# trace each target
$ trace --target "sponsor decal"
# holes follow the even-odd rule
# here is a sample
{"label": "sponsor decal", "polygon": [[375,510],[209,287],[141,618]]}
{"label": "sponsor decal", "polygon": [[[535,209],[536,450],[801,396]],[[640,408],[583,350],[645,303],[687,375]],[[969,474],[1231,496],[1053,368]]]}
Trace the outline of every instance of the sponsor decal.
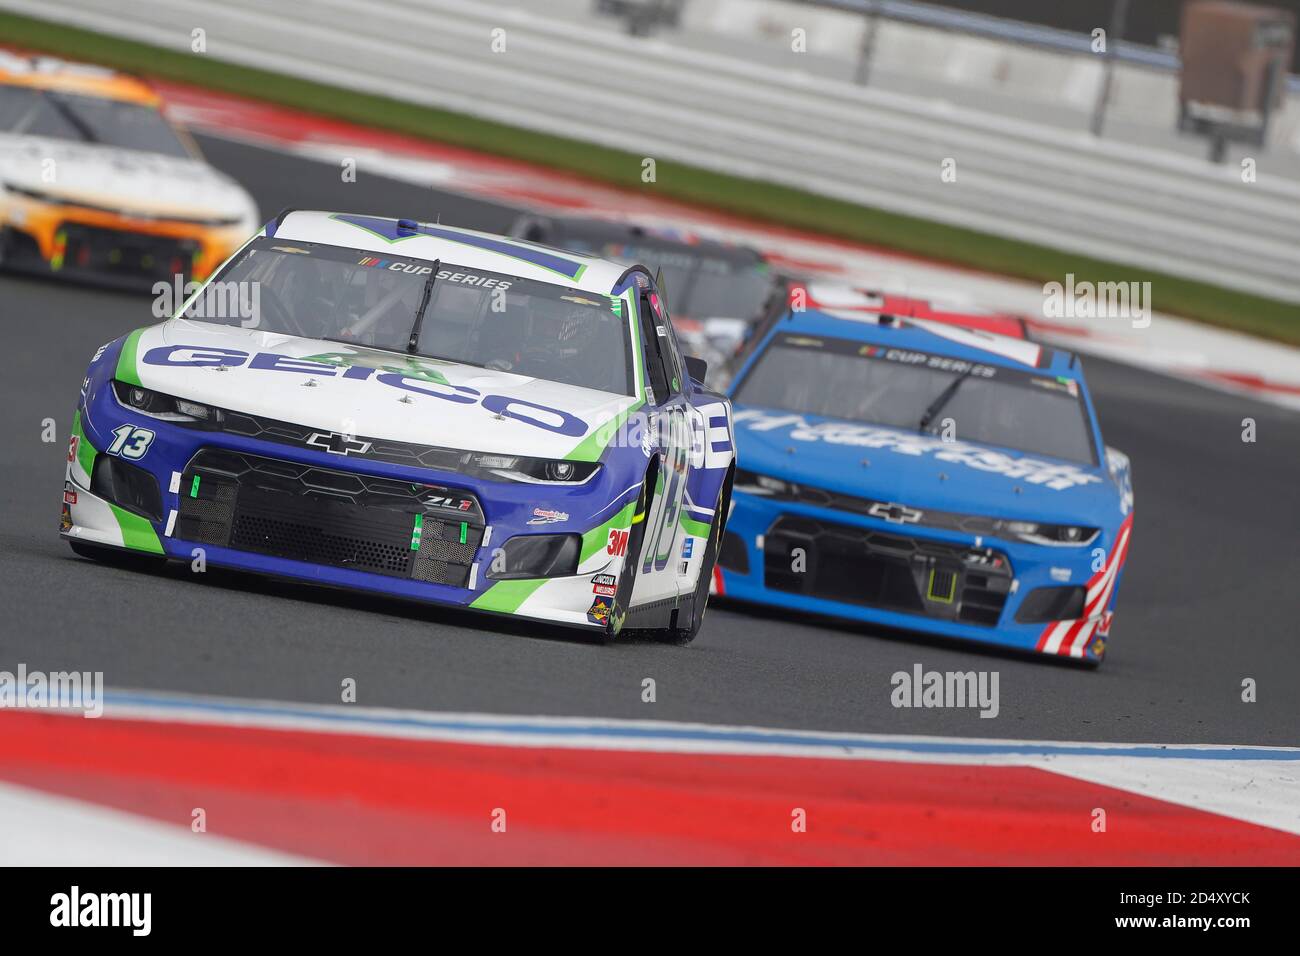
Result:
{"label": "sponsor decal", "polygon": [[587,613],[588,621],[603,626],[608,626],[613,606],[613,601],[611,597],[604,595],[597,595]]}
{"label": "sponsor decal", "polygon": [[884,349],[871,353],[872,357],[902,364],[921,365],[927,368],[951,372],[961,375],[969,374],[973,377],[994,378],[997,374],[996,367],[972,362],[962,359],[902,349]]}
{"label": "sponsor decal", "polygon": [[1101,477],[1073,464],[1050,462],[1027,457],[1018,457],[978,446],[868,425],[832,421],[810,424],[800,414],[772,413],[745,408],[734,415],[735,421],[746,423],[753,431],[787,430],[792,440],[879,449],[903,455],[920,457],[929,455],[940,461],[961,464],[972,469],[1057,490],[1101,482]]}
{"label": "sponsor decal", "polygon": [[349,435],[333,432],[326,433],[314,432],[304,441],[307,445],[331,454],[346,456],[355,453],[359,455],[363,455],[369,452],[372,446],[371,442],[356,439]]}
{"label": "sponsor decal", "polygon": [[1029,380],[1031,384],[1043,388],[1068,394],[1072,397],[1078,397],[1078,388],[1075,380],[1062,376],[1054,378],[1046,378],[1034,377]]}
{"label": "sponsor decal", "polygon": [[486,289],[495,288],[503,291],[509,289],[513,283],[510,281],[497,278],[447,270],[441,270],[437,277],[440,282],[447,282],[475,286]]}
{"label": "sponsor decal", "polygon": [[368,379],[389,387],[459,404],[479,404],[486,410],[501,418],[511,419],[567,437],[580,438],[587,434],[588,425],[576,416],[563,410],[500,394],[485,394],[472,387],[427,381],[407,371],[377,373],[374,368],[319,362],[270,352],[249,353],[238,349],[181,345],[168,345],[150,349],[141,360],[144,364],[167,367],[216,368],[246,367],[252,370],[286,372],[364,381]]}
{"label": "sponsor decal", "polygon": [[438,508],[462,512],[471,510],[474,503],[472,499],[459,496],[447,495],[433,495],[424,499],[422,503],[427,507]]}
{"label": "sponsor decal", "polygon": [[302,357],[304,362],[319,362],[346,368],[362,368],[385,372],[394,373],[443,385],[450,385],[436,365],[441,364],[435,360],[410,357],[395,363],[391,356],[380,356],[363,353],[331,352]]}
{"label": "sponsor decal", "polygon": [[63,503],[70,506],[77,504],[77,494],[76,490],[70,487],[65,487],[63,494]]}
{"label": "sponsor decal", "polygon": [[535,507],[532,513],[533,517],[528,520],[527,524],[532,525],[538,525],[565,522],[570,519],[569,513],[557,510]]}
{"label": "sponsor decal", "polygon": [[608,585],[593,585],[593,594],[603,595],[613,597],[616,593],[616,587]]}
{"label": "sponsor decal", "polygon": [[1069,568],[1059,567],[1052,567],[1049,572],[1051,579],[1058,582],[1068,582],[1071,577],[1071,572]]}
{"label": "sponsor decal", "polygon": [[610,530],[607,548],[607,553],[611,556],[620,556],[625,555],[630,534],[630,530]]}
{"label": "sponsor decal", "polygon": [[897,503],[888,503],[876,502],[871,505],[868,513],[875,517],[881,518],[888,522],[895,523],[918,523],[924,514],[920,511]]}
{"label": "sponsor decal", "polygon": [[594,587],[613,587],[616,583],[616,579],[614,575],[603,573],[592,575],[591,581]]}
{"label": "sponsor decal", "polygon": [[683,541],[682,552],[682,557],[686,559],[692,558],[694,538],[688,537]]}
{"label": "sponsor decal", "polygon": [[432,272],[432,266],[421,266],[417,264],[404,261],[388,260],[375,257],[365,257],[356,264],[364,267],[384,269],[388,271],[399,272],[415,275],[426,275]]}
{"label": "sponsor decal", "polygon": [[67,458],[67,462],[71,463],[76,460],[79,444],[80,436],[74,435],[70,437]]}

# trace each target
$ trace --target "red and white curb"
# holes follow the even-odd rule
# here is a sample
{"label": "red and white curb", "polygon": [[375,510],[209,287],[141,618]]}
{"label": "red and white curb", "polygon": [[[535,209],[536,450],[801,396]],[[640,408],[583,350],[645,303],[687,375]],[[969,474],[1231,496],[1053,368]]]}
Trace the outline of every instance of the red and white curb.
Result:
{"label": "red and white curb", "polygon": [[[40,711],[0,710],[0,841],[6,862],[93,861],[111,853],[121,862],[329,862],[349,864],[847,864],[968,865],[1300,864],[1300,748],[1078,743],[829,733],[652,721],[461,714],[120,692],[109,693],[100,720]],[[189,830],[194,808],[203,808],[207,833]]]}

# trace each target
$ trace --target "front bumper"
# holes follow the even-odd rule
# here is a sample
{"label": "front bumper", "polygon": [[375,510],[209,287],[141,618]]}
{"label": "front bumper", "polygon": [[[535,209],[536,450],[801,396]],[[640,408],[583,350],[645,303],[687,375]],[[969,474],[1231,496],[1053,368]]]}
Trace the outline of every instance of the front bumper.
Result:
{"label": "front bumper", "polygon": [[[720,555],[715,590],[724,597],[821,615],[1097,662],[1103,657],[1127,546],[1127,521],[1117,542],[1101,537],[1085,547],[1049,547],[901,524],[796,502],[774,500],[738,490]],[[1081,615],[1061,620],[1017,621],[1023,602],[1036,588],[1082,588]],[[1104,562],[1098,570],[1095,549],[1100,547]]]}
{"label": "front bumper", "polygon": [[145,286],[181,275],[184,280],[203,281],[247,239],[240,225],[214,225],[162,219],[137,219],[107,211],[44,202],[10,194],[0,199],[0,258],[7,268],[129,286]]}
{"label": "front bumper", "polygon": [[[62,531],[64,537],[182,560],[196,567],[209,565],[608,632],[608,616],[600,613],[623,571],[624,556],[610,554],[610,533],[628,530],[638,488],[620,488],[605,468],[584,485],[573,487],[476,480],[462,475],[345,456],[226,432],[193,428],[146,416],[119,404],[107,376],[96,375],[84,394],[74,420],[65,480]],[[494,579],[490,573],[501,546],[514,535],[572,534],[581,541],[576,573],[544,578]],[[118,481],[110,499],[96,470],[126,459],[106,454],[125,426],[147,429],[153,434],[142,457],[128,462],[150,493],[131,499]],[[157,493],[157,507],[137,504]],[[546,512],[545,524],[535,517],[538,508]]]}

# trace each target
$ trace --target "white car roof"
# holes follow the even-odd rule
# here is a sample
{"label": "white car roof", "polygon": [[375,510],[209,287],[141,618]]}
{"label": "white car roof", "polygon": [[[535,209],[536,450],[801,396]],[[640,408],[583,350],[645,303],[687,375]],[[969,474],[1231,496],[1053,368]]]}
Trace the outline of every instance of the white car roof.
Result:
{"label": "white car roof", "polygon": [[342,246],[382,255],[404,256],[501,273],[607,295],[627,270],[627,265],[525,241],[473,230],[425,222],[418,223],[416,233],[399,232],[397,219],[356,214],[293,210],[268,227],[268,234],[278,238]]}

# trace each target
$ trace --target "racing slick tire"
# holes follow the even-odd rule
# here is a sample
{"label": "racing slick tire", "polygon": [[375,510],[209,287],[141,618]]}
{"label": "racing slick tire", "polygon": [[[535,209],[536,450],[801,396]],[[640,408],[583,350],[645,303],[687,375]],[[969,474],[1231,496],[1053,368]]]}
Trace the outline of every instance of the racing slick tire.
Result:
{"label": "racing slick tire", "polygon": [[689,608],[689,617],[684,626],[670,627],[654,633],[654,639],[662,642],[683,646],[692,642],[699,633],[707,607],[714,565],[724,530],[730,503],[730,494],[733,472],[729,471],[718,496],[699,575]]}
{"label": "racing slick tire", "polygon": [[[724,529],[729,506],[732,477],[730,471],[719,495],[701,566],[701,571],[689,606],[683,609],[689,615],[684,625],[675,624],[667,627],[630,629],[639,635],[657,642],[682,646],[690,643],[699,634],[708,600],[712,571]],[[653,486],[648,472],[634,511],[632,530],[628,544],[628,554],[640,554],[645,528],[645,519],[653,499]],[[611,617],[611,634],[616,620],[621,622],[626,616],[639,562],[635,562],[621,577],[615,601],[615,612]]]}
{"label": "racing slick tire", "polygon": [[627,560],[628,564],[620,578],[616,592],[613,612],[610,617],[606,632],[607,639],[615,636],[622,631],[622,622],[626,619],[638,569],[640,552],[645,532],[645,519],[653,494],[650,475],[654,472],[654,461],[648,471],[635,506],[626,553],[630,557],[634,555],[638,556],[637,560]]}

